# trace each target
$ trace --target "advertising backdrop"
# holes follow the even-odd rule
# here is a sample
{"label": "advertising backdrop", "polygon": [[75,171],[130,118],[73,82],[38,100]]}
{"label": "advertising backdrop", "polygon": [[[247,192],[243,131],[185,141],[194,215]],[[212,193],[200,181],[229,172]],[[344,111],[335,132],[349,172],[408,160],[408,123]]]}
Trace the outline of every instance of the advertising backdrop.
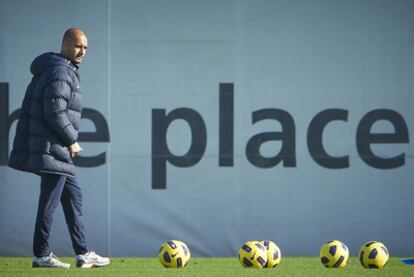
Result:
{"label": "advertising backdrop", "polygon": [[[369,240],[383,241],[393,256],[413,256],[414,136],[414,1],[358,0],[277,1],[221,0],[92,1],[35,0],[0,0],[0,256],[31,256],[32,237],[39,191],[39,177],[7,168],[7,162],[15,131],[18,110],[31,77],[29,67],[34,58],[43,52],[59,52],[63,32],[70,27],[81,27],[89,38],[89,48],[80,69],[84,109],[79,142],[85,150],[77,161],[77,171],[84,194],[84,219],[90,248],[106,256],[155,256],[161,244],[168,239],[184,240],[195,256],[235,256],[243,241],[268,239],[276,242],[287,256],[318,255],[321,244],[333,239],[343,240],[349,247],[352,255],[357,255],[360,245]],[[60,206],[56,211],[50,246],[60,256],[72,255],[71,243]]]}

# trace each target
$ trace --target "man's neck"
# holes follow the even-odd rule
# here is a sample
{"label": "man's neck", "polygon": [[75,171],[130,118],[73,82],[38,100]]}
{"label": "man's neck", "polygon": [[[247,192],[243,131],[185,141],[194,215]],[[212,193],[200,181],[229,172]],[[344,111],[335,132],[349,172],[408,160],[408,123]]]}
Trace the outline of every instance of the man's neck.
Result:
{"label": "man's neck", "polygon": [[59,53],[62,57],[66,59],[68,64],[69,65],[75,69],[78,70],[79,68],[79,66],[68,58],[61,52],[62,53]]}

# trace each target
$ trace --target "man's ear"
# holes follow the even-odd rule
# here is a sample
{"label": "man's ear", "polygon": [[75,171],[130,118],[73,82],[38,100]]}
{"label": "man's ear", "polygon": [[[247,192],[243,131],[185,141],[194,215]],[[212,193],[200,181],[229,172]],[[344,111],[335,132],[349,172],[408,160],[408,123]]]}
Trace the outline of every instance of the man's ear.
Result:
{"label": "man's ear", "polygon": [[68,41],[63,41],[62,46],[62,50],[65,51],[67,50],[68,46]]}

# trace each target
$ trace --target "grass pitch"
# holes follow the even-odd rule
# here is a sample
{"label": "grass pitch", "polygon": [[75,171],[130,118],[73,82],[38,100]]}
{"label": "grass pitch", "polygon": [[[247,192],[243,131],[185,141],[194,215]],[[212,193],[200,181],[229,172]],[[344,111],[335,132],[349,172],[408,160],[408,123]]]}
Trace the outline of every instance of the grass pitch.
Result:
{"label": "grass pitch", "polygon": [[414,276],[414,265],[409,266],[402,264],[399,258],[391,258],[385,268],[381,269],[364,269],[360,264],[356,257],[350,258],[347,266],[343,269],[327,269],[321,263],[319,258],[315,257],[283,257],[280,266],[273,269],[246,269],[241,266],[237,258],[192,258],[186,268],[180,269],[166,269],[159,263],[158,258],[112,258],[112,262],[108,267],[91,269],[76,269],[74,262],[74,258],[63,258],[60,260],[71,263],[71,269],[61,269],[31,268],[31,258],[12,258],[0,257],[0,277],[13,276],[13,277],[28,276],[71,276],[94,276],[98,277],[109,276],[121,277],[128,276],[221,276],[288,276],[292,277],[313,276],[388,276],[396,277],[401,276]]}

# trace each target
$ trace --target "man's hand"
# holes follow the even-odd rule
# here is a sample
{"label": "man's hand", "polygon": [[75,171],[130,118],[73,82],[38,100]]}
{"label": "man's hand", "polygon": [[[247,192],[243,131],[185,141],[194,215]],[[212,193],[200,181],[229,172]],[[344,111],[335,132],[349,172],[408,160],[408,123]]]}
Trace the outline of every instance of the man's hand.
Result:
{"label": "man's hand", "polygon": [[77,155],[80,154],[78,153],[84,149],[79,145],[76,141],[75,143],[69,146],[69,150],[71,154],[72,159],[73,158]]}

